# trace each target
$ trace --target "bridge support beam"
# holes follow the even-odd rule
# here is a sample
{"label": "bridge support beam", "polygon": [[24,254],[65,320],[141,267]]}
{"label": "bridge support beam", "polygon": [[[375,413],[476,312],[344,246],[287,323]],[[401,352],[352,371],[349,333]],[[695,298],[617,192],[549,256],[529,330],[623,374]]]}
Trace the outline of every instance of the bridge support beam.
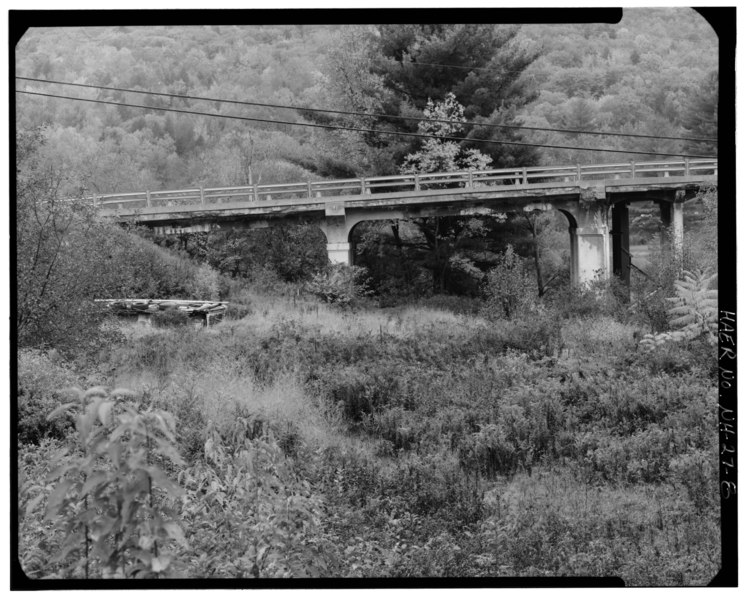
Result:
{"label": "bridge support beam", "polygon": [[353,265],[351,244],[348,242],[338,242],[336,243],[327,243],[328,260],[332,263],[337,264]]}
{"label": "bridge support beam", "polygon": [[626,285],[630,285],[631,260],[630,249],[629,222],[629,208],[626,202],[615,203],[612,209],[612,228],[611,235],[612,239],[613,267],[613,273],[621,279]]}
{"label": "bridge support beam", "polygon": [[685,193],[679,190],[673,194],[673,201],[659,201],[662,228],[660,241],[662,249],[668,251],[672,250],[675,256],[678,260],[682,260],[683,254],[684,220],[683,222]]}
{"label": "bridge support beam", "polygon": [[319,225],[327,239],[327,249],[329,261],[334,264],[340,264],[353,265],[353,254],[351,244],[349,240],[350,228],[346,218],[345,210],[342,203],[335,202],[331,202],[325,205],[325,222]]}
{"label": "bridge support beam", "polygon": [[601,187],[583,188],[579,200],[565,211],[570,222],[571,261],[571,283],[575,286],[581,286],[589,284],[598,278],[607,280],[610,276],[611,264],[611,244],[609,230],[607,222],[607,206],[605,189]]}
{"label": "bridge support beam", "polygon": [[598,278],[608,279],[610,275],[610,243],[608,227],[604,226],[570,228],[571,246],[571,276],[572,284],[578,286],[591,283]]}

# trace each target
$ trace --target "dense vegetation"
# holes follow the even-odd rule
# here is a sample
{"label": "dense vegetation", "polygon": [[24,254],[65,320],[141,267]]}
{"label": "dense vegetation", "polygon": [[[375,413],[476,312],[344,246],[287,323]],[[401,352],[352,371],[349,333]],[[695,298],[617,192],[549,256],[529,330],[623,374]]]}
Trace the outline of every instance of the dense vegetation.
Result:
{"label": "dense vegetation", "polygon": [[[649,205],[632,211],[632,245],[646,246],[629,289],[605,280],[577,290],[568,286],[568,234],[551,213],[374,223],[355,232],[357,267],[328,266],[322,232],[304,225],[165,238],[98,220],[85,194],[146,188],[265,183],[326,177],[596,159],[587,154],[552,150],[525,151],[439,139],[423,141],[243,124],[36,98],[19,98],[17,236],[19,563],[30,578],[486,576],[618,576],[633,585],[702,585],[715,576],[720,564],[716,415],[716,189],[704,189],[687,206],[685,253],[675,254]],[[276,103],[376,111],[384,117],[351,117],[350,123],[496,140],[497,130],[465,122],[713,135],[715,49],[706,25],[687,10],[629,11],[619,26],[495,28],[491,26],[104,28],[30,31],[17,50],[19,75],[226,98]],[[106,296],[230,300],[225,321],[208,329],[179,326],[176,317],[146,328],[111,319],[93,300]],[[459,49],[468,71],[448,74],[444,62]],[[552,135],[524,132],[511,138],[556,143]],[[152,105],[195,106],[179,99],[150,99]],[[286,118],[310,121],[321,117],[302,111]],[[684,149],[673,144],[649,148],[665,154]],[[99,97],[124,100],[126,93],[101,91]],[[274,118],[278,113],[258,106],[252,114]],[[505,70],[504,78],[489,78],[487,68]],[[390,117],[414,116],[407,125]]]}
{"label": "dense vegetation", "polygon": [[[612,299],[601,300],[593,293],[555,304],[527,306],[526,312],[488,320],[425,305],[381,311],[340,311],[292,293],[284,297],[245,291],[240,299],[251,312],[242,320],[227,320],[212,329],[129,330],[127,339],[84,368],[35,350],[21,351],[19,384],[20,560],[28,576],[190,576],[213,577],[294,576],[395,576],[618,575],[631,585],[705,584],[719,568],[719,522],[716,462],[716,360],[707,335],[643,347],[635,339],[647,330]],[[69,413],[87,410],[77,422],[69,415],[47,420],[44,415],[69,400]],[[102,387],[67,399],[63,389],[71,385]]]}

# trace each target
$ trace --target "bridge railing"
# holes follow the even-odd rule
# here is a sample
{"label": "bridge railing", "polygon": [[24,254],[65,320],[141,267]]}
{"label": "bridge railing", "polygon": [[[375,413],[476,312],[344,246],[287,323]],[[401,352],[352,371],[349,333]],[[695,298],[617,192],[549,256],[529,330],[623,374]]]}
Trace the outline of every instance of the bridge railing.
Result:
{"label": "bridge railing", "polygon": [[436,173],[425,173],[279,184],[155,191],[94,196],[91,200],[99,207],[119,209],[126,212],[146,208],[174,206],[209,207],[225,204],[282,200],[305,200],[329,197],[456,188],[477,188],[510,185],[526,185],[559,182],[577,183],[588,180],[717,175],[718,159],[686,159],[642,162],[628,162],[588,165],[542,166]]}

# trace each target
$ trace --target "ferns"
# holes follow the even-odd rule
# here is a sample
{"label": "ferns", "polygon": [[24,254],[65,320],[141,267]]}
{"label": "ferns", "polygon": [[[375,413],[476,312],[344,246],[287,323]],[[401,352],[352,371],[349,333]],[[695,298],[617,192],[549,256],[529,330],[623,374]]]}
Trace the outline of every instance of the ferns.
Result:
{"label": "ferns", "polygon": [[717,278],[717,273],[708,270],[701,271],[683,271],[683,278],[674,282],[676,297],[667,298],[674,306],[668,311],[670,331],[657,334],[646,334],[640,344],[642,348],[648,351],[667,342],[688,341],[704,335],[710,344],[714,345],[717,341],[718,291],[709,288],[712,282]]}
{"label": "ferns", "polygon": [[718,304],[718,291],[709,289],[709,285],[716,279],[718,273],[711,273],[705,272],[696,274],[686,271],[683,279],[675,282],[677,297],[671,299],[675,305],[668,313],[673,317],[669,323],[672,328],[677,328],[682,335],[689,339],[694,338],[704,333],[710,334],[710,338],[716,339]]}

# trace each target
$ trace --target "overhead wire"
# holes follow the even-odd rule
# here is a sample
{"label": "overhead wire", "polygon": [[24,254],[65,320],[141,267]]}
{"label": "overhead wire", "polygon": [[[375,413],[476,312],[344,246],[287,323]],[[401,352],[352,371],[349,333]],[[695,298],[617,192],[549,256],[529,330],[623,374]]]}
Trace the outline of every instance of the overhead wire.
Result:
{"label": "overhead wire", "polygon": [[[19,76],[15,78],[20,80],[77,87],[165,97],[260,107],[276,108],[300,111],[382,118],[396,120],[423,122],[423,117],[413,117],[331,109],[316,108],[228,99],[141,90],[99,85],[77,83]],[[428,119],[433,122],[465,126],[519,130],[543,131],[570,134],[597,135],[661,140],[703,142],[717,142],[718,139],[663,136],[605,131],[596,131],[552,128],[484,123],[467,121],[463,122],[445,119]]]}
{"label": "overhead wire", "polygon": [[357,132],[432,139],[448,140],[462,142],[466,141],[496,145],[510,145],[530,147],[543,147],[547,148],[604,152],[657,156],[669,156],[689,158],[715,158],[712,156],[663,152],[634,151],[628,150],[566,146],[546,144],[536,144],[524,142],[490,140],[475,138],[432,135],[419,133],[392,131],[335,125],[312,123],[304,123],[235,115],[227,115],[172,108],[168,108],[67,96],[19,90],[15,93],[101,104],[161,111],[238,120],[295,126],[311,127],[332,130],[343,130]]}
{"label": "overhead wire", "polygon": [[541,144],[512,141],[503,141],[444,135],[433,135],[420,133],[393,131],[336,125],[313,123],[303,123],[273,119],[264,119],[257,117],[248,117],[236,115],[227,115],[182,109],[161,107],[76,97],[21,90],[16,90],[16,93],[92,103],[127,107],[212,117],[265,123],[318,128],[333,130],[343,130],[356,132],[415,137],[419,138],[474,142],[495,145],[513,145],[518,146],[603,152],[657,156],[669,156],[689,158],[715,158],[712,156],[674,153],[670,152],[657,152],[603,148],[593,148],[547,144]]}

